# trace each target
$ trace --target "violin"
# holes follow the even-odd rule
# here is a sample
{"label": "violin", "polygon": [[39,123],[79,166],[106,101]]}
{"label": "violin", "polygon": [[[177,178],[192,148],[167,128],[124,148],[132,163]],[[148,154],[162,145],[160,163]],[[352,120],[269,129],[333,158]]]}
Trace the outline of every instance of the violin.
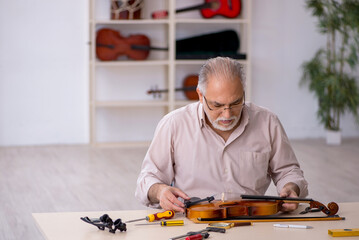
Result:
{"label": "violin", "polygon": [[[186,96],[188,100],[199,100],[198,94],[197,94],[196,90],[198,83],[198,75],[188,75],[183,82],[183,87],[181,88],[176,88],[175,91],[184,91],[185,95]],[[156,97],[161,95],[160,94],[164,92],[168,92],[168,89],[152,89],[147,91],[148,94],[153,94],[155,98]]]}
{"label": "violin", "polygon": [[[329,203],[328,206],[312,199],[292,198],[286,198],[270,196],[241,195],[241,199],[228,201],[214,200],[214,197],[211,197],[192,202],[188,201],[185,202],[186,208],[186,217],[195,222],[198,220],[203,221],[219,221],[223,220],[250,219],[264,219],[268,216],[274,215],[279,212],[282,204],[286,202],[307,203],[310,205],[302,213],[322,211],[327,217],[335,216],[339,209],[338,203],[333,202]],[[208,204],[204,202],[208,200]],[[271,218],[276,218],[272,216]]]}
{"label": "violin", "polygon": [[115,60],[119,57],[124,55],[131,59],[136,60],[143,60],[147,59],[149,54],[150,50],[163,50],[167,51],[169,48],[159,48],[150,46],[150,39],[145,35],[141,34],[131,35],[126,38],[121,35],[120,32],[107,28],[104,28],[97,31],[96,42],[96,54],[99,59],[105,61]]}

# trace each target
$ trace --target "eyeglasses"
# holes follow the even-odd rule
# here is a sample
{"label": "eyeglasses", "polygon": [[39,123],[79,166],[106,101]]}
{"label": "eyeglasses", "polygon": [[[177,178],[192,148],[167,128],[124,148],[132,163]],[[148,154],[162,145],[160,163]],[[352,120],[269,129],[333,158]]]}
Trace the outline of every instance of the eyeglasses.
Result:
{"label": "eyeglasses", "polygon": [[222,112],[226,110],[226,109],[231,110],[236,110],[242,108],[245,104],[245,91],[243,94],[243,97],[232,103],[227,107],[225,105],[216,103],[217,104],[209,104],[205,96],[202,97],[206,100],[205,101],[207,106],[209,110],[217,112]]}

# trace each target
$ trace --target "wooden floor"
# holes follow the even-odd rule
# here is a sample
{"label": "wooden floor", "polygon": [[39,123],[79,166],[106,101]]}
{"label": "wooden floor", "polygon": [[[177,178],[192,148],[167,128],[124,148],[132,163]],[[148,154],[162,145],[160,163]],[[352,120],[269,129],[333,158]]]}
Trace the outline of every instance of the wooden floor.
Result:
{"label": "wooden floor", "polygon": [[[140,170],[141,163],[146,151],[146,147],[128,148],[95,148],[88,146],[46,146],[42,147],[4,147],[0,149],[0,239],[43,239],[30,213],[37,212],[97,211],[133,209],[145,209],[137,201],[134,196],[137,176]],[[309,184],[310,197],[324,203],[332,201],[339,202],[348,202],[359,201],[359,139],[346,139],[341,146],[329,146],[325,144],[323,139],[291,141]],[[266,195],[275,195],[275,190],[272,185]]]}

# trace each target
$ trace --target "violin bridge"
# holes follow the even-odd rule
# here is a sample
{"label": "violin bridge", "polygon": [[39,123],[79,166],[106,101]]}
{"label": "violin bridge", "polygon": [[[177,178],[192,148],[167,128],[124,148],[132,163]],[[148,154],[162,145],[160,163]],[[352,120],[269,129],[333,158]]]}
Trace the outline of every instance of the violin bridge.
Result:
{"label": "violin bridge", "polygon": [[248,216],[253,216],[253,210],[252,206],[248,206],[247,208],[247,212]]}

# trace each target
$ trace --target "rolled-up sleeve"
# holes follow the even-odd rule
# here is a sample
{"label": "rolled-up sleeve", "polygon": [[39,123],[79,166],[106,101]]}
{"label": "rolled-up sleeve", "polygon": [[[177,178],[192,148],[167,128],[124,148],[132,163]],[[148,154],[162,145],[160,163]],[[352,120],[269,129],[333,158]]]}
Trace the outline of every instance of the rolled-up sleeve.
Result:
{"label": "rolled-up sleeve", "polygon": [[136,198],[144,205],[152,207],[158,207],[158,204],[153,204],[149,201],[148,196],[148,191],[152,185],[158,183],[162,183],[170,185],[173,180],[174,176],[173,163],[173,149],[172,132],[171,121],[172,123],[171,113],[161,120],[157,126],[153,139],[142,164],[142,168],[137,181],[137,186],[135,194]]}
{"label": "rolled-up sleeve", "polygon": [[270,161],[270,169],[272,178],[277,188],[277,192],[280,193],[285,184],[291,182],[297,184],[300,190],[300,197],[302,198],[308,196],[308,184],[304,177],[303,173],[297,160],[288,138],[279,120],[276,116],[272,116],[270,123],[270,127],[271,145],[272,147]]}

